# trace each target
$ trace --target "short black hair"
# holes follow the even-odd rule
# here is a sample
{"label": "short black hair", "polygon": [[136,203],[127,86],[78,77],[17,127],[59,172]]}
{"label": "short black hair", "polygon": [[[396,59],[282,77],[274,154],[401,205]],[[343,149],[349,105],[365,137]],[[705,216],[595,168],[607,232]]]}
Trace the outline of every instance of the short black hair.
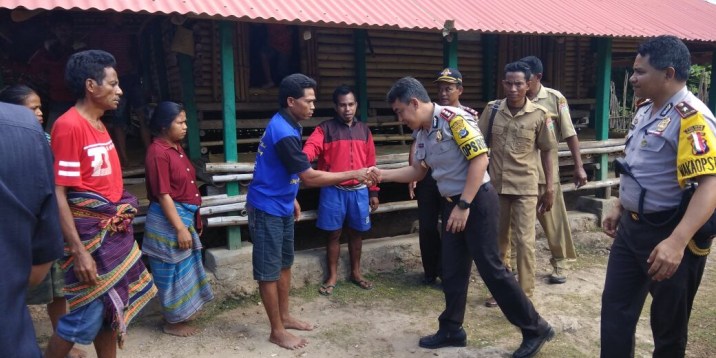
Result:
{"label": "short black hair", "polygon": [[338,105],[338,100],[340,96],[344,96],[352,93],[357,101],[357,97],[354,92],[352,88],[347,85],[342,85],[337,87],[334,91],[332,95],[332,98],[334,105]]}
{"label": "short black hair", "polygon": [[287,108],[288,106],[287,99],[290,97],[298,99],[304,96],[304,90],[308,88],[316,89],[317,85],[316,81],[305,75],[300,73],[296,73],[287,76],[282,80],[279,86],[279,104],[281,108]]}
{"label": "short black hair", "polygon": [[523,72],[525,76],[526,81],[530,80],[530,78],[532,73],[528,64],[524,62],[520,61],[516,61],[506,65],[504,68],[504,74],[507,74],[509,72]]}
{"label": "short black hair", "polygon": [[400,79],[393,84],[386,97],[388,103],[391,104],[397,100],[402,103],[406,104],[410,102],[411,98],[415,98],[424,103],[430,103],[430,98],[424,86],[415,78],[408,76]]}
{"label": "short black hair", "polygon": [[85,97],[85,81],[90,78],[101,85],[104,79],[106,68],[116,68],[116,63],[115,58],[108,52],[100,50],[87,50],[73,54],[68,60],[65,69],[65,78],[68,88],[73,96],[77,99],[81,99]]}
{"label": "short black hair", "polygon": [[526,56],[518,61],[523,62],[528,65],[532,74],[542,74],[543,72],[543,64],[541,60],[537,57],[535,56]]}
{"label": "short black hair", "polygon": [[25,105],[27,97],[36,92],[31,88],[26,85],[20,84],[13,85],[7,86],[0,91],[0,102],[2,102],[19,105]]}
{"label": "short black hair", "polygon": [[685,44],[679,38],[669,35],[663,35],[645,41],[639,45],[638,54],[644,57],[649,56],[648,61],[651,66],[659,70],[663,70],[672,67],[675,69],[675,78],[680,81],[687,81],[689,76],[689,72],[691,65],[691,58],[689,50]]}
{"label": "short black hair", "polygon": [[149,128],[153,136],[157,136],[161,135],[165,128],[169,128],[171,124],[184,109],[181,104],[169,101],[164,101],[159,103],[153,112],[149,122]]}

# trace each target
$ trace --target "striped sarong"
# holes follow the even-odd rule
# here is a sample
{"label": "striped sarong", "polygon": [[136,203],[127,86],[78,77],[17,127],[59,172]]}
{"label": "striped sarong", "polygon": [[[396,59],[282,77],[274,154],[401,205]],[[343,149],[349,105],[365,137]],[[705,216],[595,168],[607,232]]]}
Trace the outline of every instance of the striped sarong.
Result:
{"label": "striped sarong", "polygon": [[211,301],[214,297],[202,263],[201,250],[202,246],[194,225],[195,214],[198,206],[175,202],[175,206],[182,221],[187,227],[193,239],[192,249],[186,250],[179,249],[177,239],[176,231],[167,219],[158,203],[152,202],[147,213],[142,251],[148,256],[153,277],[157,286],[165,320],[170,323],[184,322],[201,309],[205,303]]}
{"label": "striped sarong", "polygon": [[65,254],[59,265],[65,272],[65,296],[72,311],[97,299],[102,299],[107,313],[105,320],[112,322],[112,327],[117,329],[121,347],[122,339],[127,326],[136,315],[156,294],[157,290],[141,259],[141,252],[133,236],[132,220],[137,212],[137,199],[125,190],[122,197],[117,203],[112,203],[100,195],[89,192],[68,192],[68,201],[79,236],[85,248],[95,260],[98,276],[97,284],[93,286],[81,283],[74,273],[74,260],[69,251],[69,247],[65,245]]}

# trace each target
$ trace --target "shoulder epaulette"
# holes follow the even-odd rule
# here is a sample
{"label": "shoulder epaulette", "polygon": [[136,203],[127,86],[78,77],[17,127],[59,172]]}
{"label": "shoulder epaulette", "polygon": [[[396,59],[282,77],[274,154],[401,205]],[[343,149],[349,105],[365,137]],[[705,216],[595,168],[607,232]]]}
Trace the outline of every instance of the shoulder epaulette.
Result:
{"label": "shoulder epaulette", "polygon": [[550,112],[549,111],[547,108],[539,104],[535,103],[533,103],[533,106],[537,109],[542,111],[547,115],[549,115]]}
{"label": "shoulder epaulette", "polygon": [[647,105],[652,103],[653,102],[652,100],[647,98],[644,98],[639,100],[638,99],[636,107],[639,108]]}
{"label": "shoulder epaulette", "polygon": [[547,92],[560,98],[564,98],[565,96],[559,91],[555,89],[543,86],[543,87],[545,90]]}
{"label": "shoulder epaulette", "polygon": [[698,112],[697,110],[684,101],[682,101],[675,106],[676,111],[678,112],[682,119],[684,119],[690,117]]}
{"label": "shoulder epaulette", "polygon": [[447,108],[443,108],[440,113],[439,115],[440,117],[441,118],[449,122],[458,114]]}
{"label": "shoulder epaulette", "polygon": [[465,106],[461,106],[460,108],[465,111],[471,115],[476,119],[480,116],[479,115],[478,111],[477,111],[472,108]]}

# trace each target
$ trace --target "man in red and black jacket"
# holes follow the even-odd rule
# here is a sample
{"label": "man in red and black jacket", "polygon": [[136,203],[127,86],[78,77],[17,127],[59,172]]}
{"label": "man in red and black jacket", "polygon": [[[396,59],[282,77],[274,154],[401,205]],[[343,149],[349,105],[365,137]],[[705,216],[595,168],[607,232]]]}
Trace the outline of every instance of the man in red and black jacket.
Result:
{"label": "man in red and black jacket", "polygon": [[[375,186],[369,187],[355,180],[349,180],[336,185],[321,188],[318,212],[317,227],[328,232],[327,247],[327,258],[328,276],[318,291],[323,295],[331,295],[337,281],[337,265],[340,249],[339,241],[344,224],[347,226],[351,272],[350,281],[364,289],[372,289],[372,283],[364,279],[361,273],[360,262],[362,243],[362,233],[370,229],[370,213],[376,210],[379,204],[378,195],[379,188]],[[345,85],[337,87],[333,94],[333,101],[337,115],[332,119],[322,122],[309,137],[303,150],[310,162],[318,159],[318,170],[331,172],[338,172],[374,166],[376,163],[375,148],[371,132],[366,124],[355,119],[357,104],[356,98],[351,88]]]}

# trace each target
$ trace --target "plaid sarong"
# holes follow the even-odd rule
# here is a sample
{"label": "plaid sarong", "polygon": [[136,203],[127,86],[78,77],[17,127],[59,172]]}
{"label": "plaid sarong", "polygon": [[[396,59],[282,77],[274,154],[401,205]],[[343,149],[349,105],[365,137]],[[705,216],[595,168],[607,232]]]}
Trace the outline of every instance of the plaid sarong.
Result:
{"label": "plaid sarong", "polygon": [[91,286],[80,282],[74,273],[74,260],[69,251],[69,246],[65,246],[65,255],[59,263],[65,272],[65,296],[72,311],[97,299],[102,299],[106,310],[105,320],[111,322],[113,328],[117,329],[121,347],[122,337],[129,323],[157,292],[151,277],[141,260],[141,253],[133,236],[132,220],[137,212],[137,199],[125,190],[122,197],[117,203],[112,203],[100,195],[89,192],[68,192],[68,201],[79,236],[85,248],[95,260],[98,274],[98,284]]}

